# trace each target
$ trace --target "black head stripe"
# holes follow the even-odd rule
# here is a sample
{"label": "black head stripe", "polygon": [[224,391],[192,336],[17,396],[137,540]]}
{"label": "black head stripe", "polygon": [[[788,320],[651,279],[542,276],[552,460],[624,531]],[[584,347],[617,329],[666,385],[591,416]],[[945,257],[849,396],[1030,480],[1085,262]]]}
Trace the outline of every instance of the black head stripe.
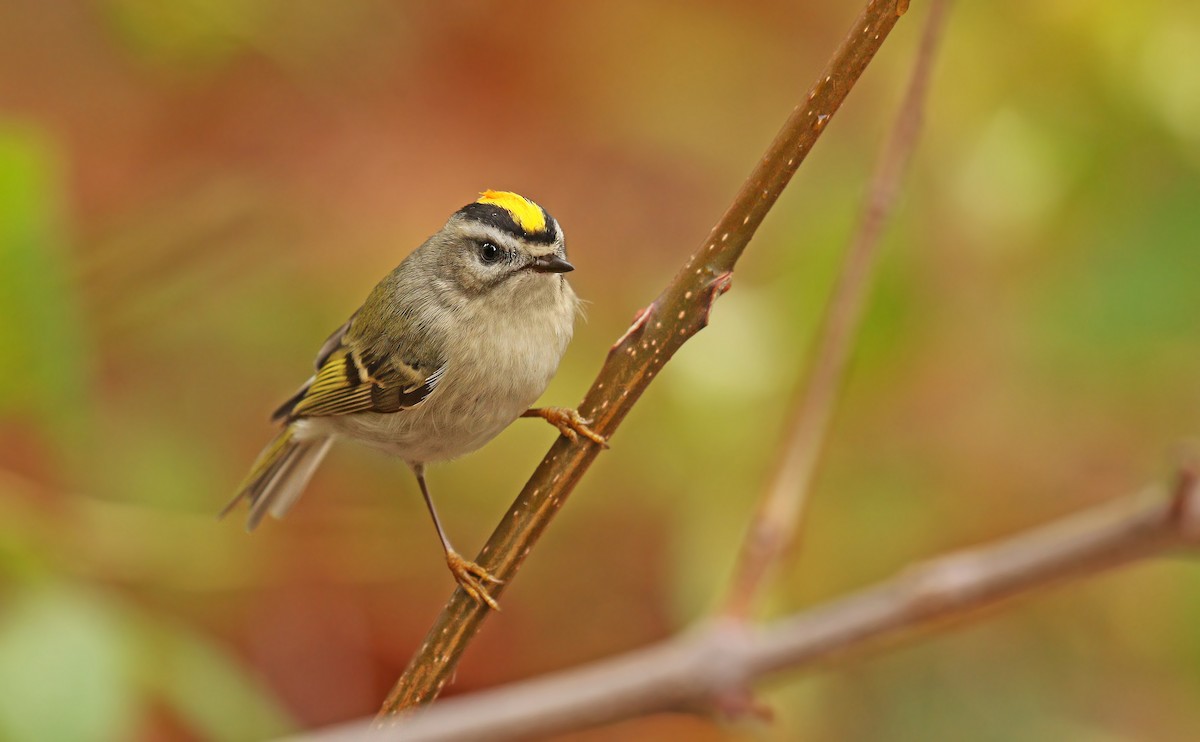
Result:
{"label": "black head stripe", "polygon": [[556,223],[544,209],[542,210],[546,217],[546,229],[537,233],[528,233],[523,230],[508,210],[496,205],[476,202],[464,206],[458,213],[476,222],[490,226],[528,241],[538,243],[553,243],[557,237],[557,230]]}
{"label": "black head stripe", "polygon": [[460,209],[459,213],[472,220],[498,229],[516,236],[524,236],[524,232],[520,228],[513,216],[509,211],[499,206],[492,204],[471,203]]}
{"label": "black head stripe", "polygon": [[546,227],[543,233],[529,238],[536,242],[553,243],[558,237],[556,220],[543,208],[540,209],[545,217]]}

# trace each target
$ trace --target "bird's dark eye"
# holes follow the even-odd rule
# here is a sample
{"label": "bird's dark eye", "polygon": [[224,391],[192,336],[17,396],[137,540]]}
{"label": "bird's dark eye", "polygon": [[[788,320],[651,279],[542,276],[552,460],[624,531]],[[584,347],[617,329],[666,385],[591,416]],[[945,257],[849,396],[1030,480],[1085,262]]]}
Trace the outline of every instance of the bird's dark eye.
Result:
{"label": "bird's dark eye", "polygon": [[493,243],[489,242],[481,242],[478,247],[478,253],[480,260],[484,263],[489,264],[497,262],[501,256],[501,249]]}

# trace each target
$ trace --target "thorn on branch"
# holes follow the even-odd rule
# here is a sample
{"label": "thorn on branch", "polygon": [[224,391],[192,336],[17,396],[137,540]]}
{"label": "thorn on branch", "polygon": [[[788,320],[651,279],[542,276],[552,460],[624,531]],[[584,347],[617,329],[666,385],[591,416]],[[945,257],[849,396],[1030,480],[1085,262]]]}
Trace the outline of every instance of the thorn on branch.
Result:
{"label": "thorn on branch", "polygon": [[708,324],[713,305],[718,298],[730,289],[733,275],[729,270],[718,275],[709,283],[707,293],[707,299],[701,321],[701,327],[706,327]]}
{"label": "thorn on branch", "polygon": [[652,304],[642,309],[638,310],[631,325],[626,331],[611,347],[609,351],[610,355],[626,342],[636,335],[641,333],[653,312],[655,306],[652,302]]}

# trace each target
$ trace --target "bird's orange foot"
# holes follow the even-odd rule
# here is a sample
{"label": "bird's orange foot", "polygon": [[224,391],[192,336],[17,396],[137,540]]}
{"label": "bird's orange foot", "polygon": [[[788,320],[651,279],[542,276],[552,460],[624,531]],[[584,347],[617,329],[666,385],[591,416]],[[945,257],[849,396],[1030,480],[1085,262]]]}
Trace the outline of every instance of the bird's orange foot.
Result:
{"label": "bird's orange foot", "polygon": [[604,448],[609,448],[607,440],[589,427],[592,421],[584,418],[575,409],[559,407],[547,407],[543,408],[531,408],[521,416],[528,417],[539,417],[545,419],[557,428],[561,434],[573,442],[577,442],[580,435]]}
{"label": "bird's orange foot", "polygon": [[475,562],[466,560],[453,550],[446,553],[448,566],[459,586],[476,601],[493,609],[499,611],[499,604],[488,594],[487,585],[499,585],[504,583]]}

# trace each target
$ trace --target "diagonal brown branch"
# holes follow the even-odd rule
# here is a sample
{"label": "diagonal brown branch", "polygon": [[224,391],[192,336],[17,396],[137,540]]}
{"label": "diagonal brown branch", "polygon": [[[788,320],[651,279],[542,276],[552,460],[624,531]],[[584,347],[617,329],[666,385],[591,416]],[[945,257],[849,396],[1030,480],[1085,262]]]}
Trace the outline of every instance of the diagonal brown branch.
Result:
{"label": "diagonal brown branch", "polygon": [[[1175,547],[1200,547],[1200,488],[1196,461],[1182,465],[1166,497],[1161,487],[1099,506],[995,543],[947,555],[906,570],[892,578],[816,608],[755,628],[741,621],[718,621],[655,645],[594,664],[476,694],[449,699],[400,722],[379,738],[422,742],[483,739],[498,740],[536,738],[651,713],[712,703],[760,677],[783,670],[809,667],[832,656],[874,645],[931,623],[978,615],[978,610],[1050,585],[1114,568]],[[357,722],[303,737],[310,742],[337,742],[361,739],[368,722]]]}
{"label": "diagonal brown branch", "polygon": [[866,303],[883,230],[894,204],[906,166],[916,146],[935,53],[948,0],[932,0],[909,85],[871,181],[865,207],[856,232],[845,255],[839,277],[828,302],[791,426],[781,450],[781,459],[770,485],[766,488],[745,539],[723,609],[730,618],[747,618],[772,568],[785,551],[800,525]]}
{"label": "diagonal brown branch", "polygon": [[[908,5],[908,0],[870,0],[804,101],[796,107],[707,240],[687,262],[658,298],[638,315],[629,330],[615,343],[579,409],[601,435],[610,437],[660,369],[685,341],[705,326],[714,300],[729,288],[733,269],[753,234]],[[480,553],[477,561],[498,578],[510,583],[531,548],[601,449],[591,441],[574,443],[561,438],[554,443]],[[489,613],[461,590],[456,590],[380,710],[381,720],[404,709],[431,702],[450,679],[466,647]]]}

